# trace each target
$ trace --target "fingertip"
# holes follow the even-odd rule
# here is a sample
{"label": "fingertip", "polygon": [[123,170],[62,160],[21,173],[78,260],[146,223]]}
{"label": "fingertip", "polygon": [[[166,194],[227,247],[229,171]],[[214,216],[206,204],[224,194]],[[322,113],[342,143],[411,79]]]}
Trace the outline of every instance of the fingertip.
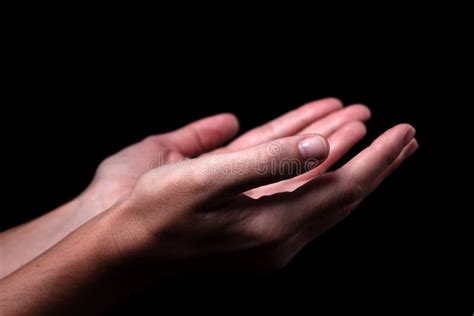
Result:
{"label": "fingertip", "polygon": [[217,124],[221,125],[221,124],[227,127],[230,132],[231,130],[233,134],[235,134],[239,131],[240,127],[240,124],[238,119],[236,115],[232,113],[228,112],[223,113],[217,114],[211,117],[215,120],[219,120],[217,122],[215,121]]}
{"label": "fingertip", "polygon": [[354,121],[348,123],[341,128],[341,131],[348,131],[352,134],[357,136],[357,138],[362,138],[366,136],[367,132],[367,128],[365,124],[359,121]]}
{"label": "fingertip", "polygon": [[363,104],[355,104],[348,106],[346,109],[349,111],[351,111],[353,116],[357,119],[361,121],[367,121],[371,118],[372,114],[371,111],[368,106],[367,106]]}
{"label": "fingertip", "polygon": [[406,159],[413,155],[418,149],[419,148],[419,144],[417,140],[413,138],[405,148],[404,151],[404,155],[403,159]]}
{"label": "fingertip", "polygon": [[415,129],[411,124],[407,123],[401,123],[396,125],[392,128],[395,129],[400,129],[406,131],[404,132],[409,132],[407,131],[411,130],[415,131]]}
{"label": "fingertip", "polygon": [[409,144],[414,137],[416,133],[416,131],[414,127],[410,124],[406,123],[402,123],[395,126],[388,131],[388,132],[395,133],[400,136],[397,137],[402,137],[401,145],[401,149],[402,148]]}
{"label": "fingertip", "polygon": [[333,105],[336,107],[342,108],[343,107],[343,103],[339,98],[333,97],[327,97],[325,98],[320,100],[320,102],[322,102]]}
{"label": "fingertip", "polygon": [[302,106],[309,109],[314,108],[326,108],[329,110],[335,110],[343,108],[343,104],[342,101],[337,98],[333,97],[330,97],[326,98],[313,101],[310,102]]}

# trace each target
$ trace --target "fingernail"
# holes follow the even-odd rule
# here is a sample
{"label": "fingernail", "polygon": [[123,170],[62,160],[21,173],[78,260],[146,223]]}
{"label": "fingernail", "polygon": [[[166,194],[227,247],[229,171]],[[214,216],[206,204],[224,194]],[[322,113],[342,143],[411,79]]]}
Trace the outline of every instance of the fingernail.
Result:
{"label": "fingernail", "polygon": [[416,133],[415,129],[411,128],[407,133],[405,136],[403,146],[405,146],[412,140]]}
{"label": "fingernail", "polygon": [[301,140],[298,144],[299,150],[302,156],[306,159],[315,158],[319,160],[325,159],[329,151],[329,147],[327,141],[323,137],[315,135],[315,136]]}

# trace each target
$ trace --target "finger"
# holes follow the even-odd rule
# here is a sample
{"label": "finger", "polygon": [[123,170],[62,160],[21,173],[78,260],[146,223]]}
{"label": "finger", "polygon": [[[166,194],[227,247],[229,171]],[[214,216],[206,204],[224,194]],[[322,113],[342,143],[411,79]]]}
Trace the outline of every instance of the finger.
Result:
{"label": "finger", "polygon": [[383,179],[393,164],[404,150],[407,145],[414,139],[415,131],[413,127],[407,124],[400,124],[387,131],[373,142],[371,145],[360,153],[340,169],[338,172],[348,185],[361,191],[362,197],[372,192],[375,188]]}
{"label": "finger", "polygon": [[315,204],[316,200],[318,205],[330,205],[334,208],[351,205],[360,201],[367,195],[374,190],[377,185],[381,182],[393,166],[404,149],[412,140],[414,136],[414,128],[407,124],[402,124],[394,127],[387,131],[376,139],[372,144],[338,170],[323,177],[316,178],[297,190],[293,192],[296,198],[292,201],[287,202],[295,208],[298,201],[303,205]]}
{"label": "finger", "polygon": [[229,150],[239,150],[251,147],[275,139],[294,135],[313,122],[322,118],[329,114],[342,108],[342,102],[335,98],[327,98],[324,99],[308,103],[271,121],[244,134],[232,142],[228,147]]}
{"label": "finger", "polygon": [[172,132],[156,136],[159,141],[166,141],[168,145],[173,147],[185,156],[191,157],[196,156],[212,149],[224,143],[233,137],[234,137],[240,127],[237,119],[233,114],[225,113],[204,118],[189,124],[179,129]]}
{"label": "finger", "polygon": [[[359,195],[357,189],[354,195],[348,194],[349,199],[342,198],[342,207],[336,207],[331,210],[326,209],[319,212],[313,219],[312,223],[302,230],[300,235],[303,245],[312,240],[332,227],[350,214],[350,213],[370,191],[360,194]],[[413,138],[408,145],[406,145],[397,157],[385,170],[380,176],[375,179],[372,190],[379,186],[383,180],[400,166],[402,162],[413,154],[418,148],[418,142]],[[341,202],[335,204],[341,205]]]}
{"label": "finger", "polygon": [[240,193],[259,186],[296,176],[311,169],[326,159],[329,152],[329,145],[326,139],[319,135],[312,134],[310,135],[299,135],[280,139],[247,149],[235,152],[204,156],[189,162],[190,166],[187,170],[192,169],[191,175],[184,173],[186,179],[197,179],[208,192],[218,191],[235,192]]}
{"label": "finger", "polygon": [[328,138],[331,147],[331,151],[327,159],[319,166],[315,170],[314,174],[308,175],[313,177],[323,173],[331,167],[343,157],[354,146],[361,140],[366,136],[367,130],[366,125],[358,121],[354,121],[347,124],[343,126]]}
{"label": "finger", "polygon": [[328,158],[317,167],[297,177],[287,180],[261,187],[246,193],[250,197],[255,198],[280,192],[289,192],[293,191],[307,182],[313,179],[317,176],[323,173],[340,159],[357,143],[366,135],[366,128],[364,124],[360,122],[352,122],[347,124],[328,138],[328,140],[331,149]]}
{"label": "finger", "polygon": [[384,173],[378,180],[379,183],[393,172],[400,166],[402,162],[416,152],[419,147],[419,145],[416,139],[412,139],[410,142],[402,151],[392,164],[386,169]]}
{"label": "finger", "polygon": [[261,212],[272,212],[274,220],[284,221],[289,226],[295,227],[311,225],[313,237],[323,232],[348,215],[353,206],[358,204],[368,194],[374,190],[389,173],[394,171],[401,163],[405,159],[416,150],[417,146],[413,141],[414,130],[409,124],[401,124],[387,131],[363,151],[336,172],[326,174],[311,181],[292,193],[278,194],[258,202]]}
{"label": "finger", "polygon": [[369,108],[363,105],[352,105],[340,110],[335,112],[328,115],[322,119],[310,125],[304,129],[301,133],[317,133],[326,137],[330,136],[340,128],[348,123],[353,121],[357,121],[364,122],[370,119],[371,115]]}

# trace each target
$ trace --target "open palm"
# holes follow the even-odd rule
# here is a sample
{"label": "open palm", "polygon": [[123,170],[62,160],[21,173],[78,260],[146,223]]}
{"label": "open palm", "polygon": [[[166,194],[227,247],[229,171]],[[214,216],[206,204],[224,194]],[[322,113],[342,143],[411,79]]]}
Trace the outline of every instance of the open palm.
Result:
{"label": "open palm", "polygon": [[130,193],[141,176],[150,169],[208,153],[226,152],[240,150],[279,138],[299,134],[306,134],[315,133],[325,136],[328,140],[331,150],[327,160],[311,171],[301,176],[246,192],[250,196],[256,198],[278,192],[294,190],[315,176],[321,174],[338,160],[356,143],[363,138],[366,132],[363,122],[370,118],[370,110],[364,105],[354,105],[343,108],[341,101],[333,98],[328,98],[306,104],[242,135],[224,147],[216,148],[231,139],[238,131],[238,120],[231,114],[220,114],[199,120],[172,132],[147,137],[143,140],[126,148],[104,160],[100,165],[91,184],[81,196],[80,211],[88,213],[86,217],[91,218],[105,210]]}

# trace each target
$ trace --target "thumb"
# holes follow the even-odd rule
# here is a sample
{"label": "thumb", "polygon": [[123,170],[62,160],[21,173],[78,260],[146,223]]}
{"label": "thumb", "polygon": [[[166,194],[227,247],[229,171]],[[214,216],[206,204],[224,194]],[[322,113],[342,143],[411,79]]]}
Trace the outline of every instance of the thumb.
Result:
{"label": "thumb", "polygon": [[283,138],[244,150],[224,154],[210,155],[194,160],[193,169],[198,171],[198,175],[206,184],[206,191],[223,191],[244,192],[253,188],[294,177],[315,167],[325,160],[329,153],[329,144],[323,136],[315,134],[307,134]]}
{"label": "thumb", "polygon": [[215,148],[229,140],[238,132],[239,126],[238,120],[233,114],[223,113],[198,120],[187,125],[177,130],[165,134],[161,136],[174,145],[184,155],[190,157],[196,156]]}

